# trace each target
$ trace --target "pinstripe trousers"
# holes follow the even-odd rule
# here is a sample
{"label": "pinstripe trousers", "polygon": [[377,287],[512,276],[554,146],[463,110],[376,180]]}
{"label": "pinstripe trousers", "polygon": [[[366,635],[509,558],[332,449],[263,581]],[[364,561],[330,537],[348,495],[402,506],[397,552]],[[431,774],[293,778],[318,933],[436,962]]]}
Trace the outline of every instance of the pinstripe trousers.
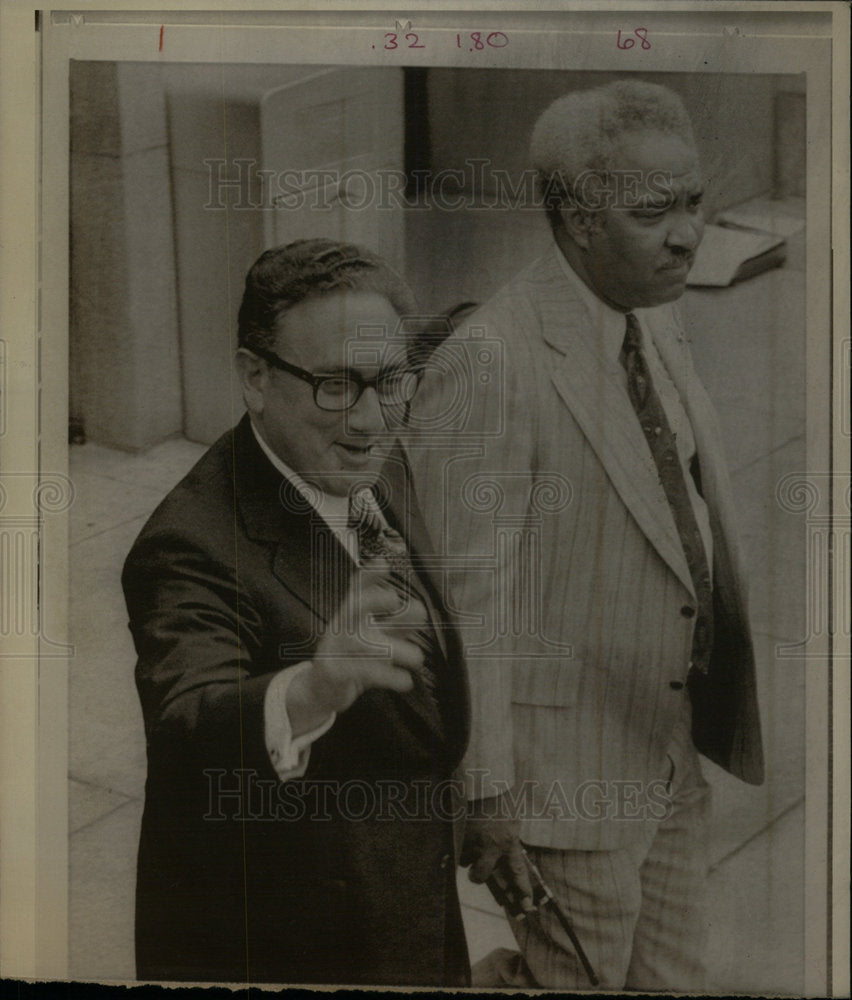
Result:
{"label": "pinstripe trousers", "polygon": [[[570,921],[600,980],[599,989],[649,991],[665,990],[699,992],[706,989],[704,964],[708,826],[711,807],[711,790],[702,777],[698,756],[690,736],[686,711],[668,750],[671,766],[671,808],[662,820],[637,822],[635,839],[622,849],[603,851],[579,851],[525,846]],[[505,948],[493,953],[473,969],[473,984],[577,990],[592,988],[566,934],[547,906],[531,917],[510,921],[524,959]]]}

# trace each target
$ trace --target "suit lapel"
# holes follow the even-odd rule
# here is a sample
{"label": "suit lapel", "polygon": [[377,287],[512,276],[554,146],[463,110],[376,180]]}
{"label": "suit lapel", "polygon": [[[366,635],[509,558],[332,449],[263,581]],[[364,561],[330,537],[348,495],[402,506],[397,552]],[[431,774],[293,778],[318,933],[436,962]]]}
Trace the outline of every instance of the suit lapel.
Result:
{"label": "suit lapel", "polygon": [[[234,469],[233,481],[237,504],[250,539],[274,546],[272,569],[281,584],[302,601],[321,622],[328,622],[344,598],[356,569],[355,563],[321,516],[271,464],[258,446],[247,417],[235,428],[233,457]],[[451,749],[468,738],[467,694],[458,649],[454,656],[443,627],[447,617],[438,588],[429,570],[422,565],[422,554],[429,552],[427,531],[413,497],[404,452],[397,446],[385,466],[376,491],[388,521],[408,542],[415,568],[425,575],[437,600],[436,631],[445,659],[442,671],[448,679],[448,744]],[[432,725],[429,713],[415,690],[407,694],[391,696],[392,703],[401,701],[428,726]]]}
{"label": "suit lapel", "polygon": [[[439,575],[435,573],[435,558],[429,536],[412,487],[407,459],[401,446],[397,445],[389,456],[376,489],[377,496],[388,524],[405,539],[413,566],[430,603],[434,630],[444,660],[435,665],[443,680],[442,716],[445,723],[445,734],[450,746],[450,755],[457,752],[461,754],[469,729],[469,696],[465,671],[461,667],[462,653],[457,634],[448,616]],[[428,722],[428,714],[415,702],[411,706]]]}
{"label": "suit lapel", "polygon": [[650,542],[691,593],[693,585],[676,526],[652,456],[623,383],[623,375],[617,359],[610,359],[604,353],[591,316],[583,303],[575,296],[554,255],[541,273],[541,288],[537,293],[542,319],[542,331],[545,341],[564,356],[551,369],[551,378],[559,394],[577,421],[605,469],[614,487]]}
{"label": "suit lapel", "polygon": [[[723,596],[737,594],[741,599],[745,592],[745,574],[742,566],[733,511],[733,501],[720,441],[721,437],[713,407],[695,372],[685,339],[678,327],[655,329],[654,341],[661,359],[677,389],[693,430],[701,476],[701,491],[709,512],[714,543],[714,582]],[[740,609],[736,616],[742,620],[746,614]]]}
{"label": "suit lapel", "polygon": [[355,569],[355,563],[321,516],[287,480],[271,464],[258,446],[246,416],[236,429],[234,436],[234,491],[248,536],[256,541],[274,545],[272,568],[277,579],[322,621],[327,622],[341,602]]}

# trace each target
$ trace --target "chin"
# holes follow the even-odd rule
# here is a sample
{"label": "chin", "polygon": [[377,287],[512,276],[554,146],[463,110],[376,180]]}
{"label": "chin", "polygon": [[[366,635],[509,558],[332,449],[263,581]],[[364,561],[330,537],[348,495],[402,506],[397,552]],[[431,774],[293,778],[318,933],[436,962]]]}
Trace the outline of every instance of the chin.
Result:
{"label": "chin", "polygon": [[372,486],[380,479],[380,465],[375,467],[366,467],[358,471],[348,470],[342,471],[326,484],[325,492],[331,495],[348,496],[353,489]]}
{"label": "chin", "polygon": [[672,302],[677,300],[684,294],[686,286],[686,282],[685,281],[672,284],[653,295],[646,296],[639,307],[650,308]]}

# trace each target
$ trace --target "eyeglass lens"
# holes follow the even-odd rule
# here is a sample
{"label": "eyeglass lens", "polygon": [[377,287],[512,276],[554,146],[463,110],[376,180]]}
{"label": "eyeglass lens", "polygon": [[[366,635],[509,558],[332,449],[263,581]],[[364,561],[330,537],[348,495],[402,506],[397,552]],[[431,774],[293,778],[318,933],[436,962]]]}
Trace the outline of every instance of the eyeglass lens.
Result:
{"label": "eyeglass lens", "polygon": [[[357,380],[348,376],[336,376],[323,379],[316,387],[315,399],[318,406],[331,410],[341,410],[353,407],[360,397],[365,387]],[[402,371],[385,374],[374,385],[379,401],[382,405],[389,406],[404,404],[413,398],[420,380],[419,373],[412,371]]]}

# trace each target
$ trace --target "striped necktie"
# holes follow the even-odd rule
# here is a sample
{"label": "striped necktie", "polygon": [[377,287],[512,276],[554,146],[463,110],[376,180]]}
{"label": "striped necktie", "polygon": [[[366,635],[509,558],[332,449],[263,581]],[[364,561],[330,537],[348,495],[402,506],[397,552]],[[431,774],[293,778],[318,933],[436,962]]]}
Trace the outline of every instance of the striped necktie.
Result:
{"label": "striped necktie", "polygon": [[350,495],[348,525],[356,531],[360,558],[363,564],[378,558],[384,559],[390,567],[390,580],[406,604],[413,598],[421,603],[426,610],[427,620],[422,627],[410,630],[407,637],[422,649],[424,656],[424,669],[416,675],[430,694],[430,701],[434,702],[435,676],[431,667],[441,655],[440,648],[429,612],[430,603],[423,592],[412,563],[406,543],[402,536],[384,522],[372,490],[365,488]]}
{"label": "striped necktie", "polygon": [[641,330],[634,313],[627,313],[626,330],[620,360],[627,373],[628,393],[655,462],[683,548],[697,598],[696,619],[693,641],[691,666],[700,673],[707,674],[713,647],[713,599],[711,577],[705,548],[689,495],[673,432],[653,383],[642,348]]}

